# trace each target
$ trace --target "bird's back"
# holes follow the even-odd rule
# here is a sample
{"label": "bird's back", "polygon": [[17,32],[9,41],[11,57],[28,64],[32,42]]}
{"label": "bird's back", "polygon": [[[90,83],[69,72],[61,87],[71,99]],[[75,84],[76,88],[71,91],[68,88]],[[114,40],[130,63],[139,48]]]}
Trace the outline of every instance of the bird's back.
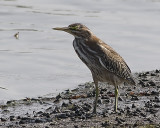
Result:
{"label": "bird's back", "polygon": [[135,84],[135,83],[132,77],[130,68],[128,66],[124,60],[115,50],[95,36],[93,36],[87,40],[84,40],[76,38],[75,39],[73,43],[75,50],[79,57],[88,67],[91,71],[93,76],[97,78],[99,82],[100,81],[104,81],[108,82],[112,84],[119,84],[125,81],[131,84]]}

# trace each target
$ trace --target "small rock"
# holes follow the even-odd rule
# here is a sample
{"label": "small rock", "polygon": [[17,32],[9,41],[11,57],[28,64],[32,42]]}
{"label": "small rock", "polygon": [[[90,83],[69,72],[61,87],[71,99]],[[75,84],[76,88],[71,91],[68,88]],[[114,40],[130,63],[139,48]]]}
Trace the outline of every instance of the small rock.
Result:
{"label": "small rock", "polygon": [[156,86],[156,85],[153,81],[149,81],[147,84],[147,86]]}
{"label": "small rock", "polygon": [[98,99],[97,103],[99,104],[103,104],[102,103],[101,99]]}
{"label": "small rock", "polygon": [[1,118],[2,123],[3,122],[7,121],[7,119],[2,117]]}
{"label": "small rock", "polygon": [[74,125],[74,128],[78,128],[78,125]]}
{"label": "small rock", "polygon": [[145,82],[149,80],[147,79],[140,79]]}
{"label": "small rock", "polygon": [[160,105],[156,104],[154,104],[155,109],[156,108],[160,108]]}
{"label": "small rock", "polygon": [[110,126],[110,125],[108,121],[106,121],[100,125],[102,125],[102,127],[104,127]]}
{"label": "small rock", "polygon": [[62,107],[68,107],[68,104],[64,102],[62,103]]}
{"label": "small rock", "polygon": [[139,80],[139,83],[137,84],[139,84],[143,87],[145,87],[145,83],[141,80]]}
{"label": "small rock", "polygon": [[135,104],[132,104],[132,108],[136,108]]}
{"label": "small rock", "polygon": [[158,112],[158,110],[151,108],[150,108],[145,111],[152,113],[150,114],[154,114]]}
{"label": "small rock", "polygon": [[69,117],[65,114],[67,113],[63,113],[55,115],[56,118],[65,119]]}
{"label": "small rock", "polygon": [[133,90],[129,88],[125,91],[131,91]]}
{"label": "small rock", "polygon": [[44,114],[42,113],[44,112],[41,111],[37,112],[37,114]]}
{"label": "small rock", "polygon": [[152,90],[151,95],[159,95],[159,92],[157,91],[153,91]]}
{"label": "small rock", "polygon": [[151,76],[156,76],[156,74],[152,73],[151,72]]}
{"label": "small rock", "polygon": [[133,114],[131,115],[135,116],[139,116],[139,113],[136,111],[135,111],[131,113]]}
{"label": "small rock", "polygon": [[101,99],[109,99],[108,95],[103,95],[102,94]]}
{"label": "small rock", "polygon": [[126,109],[127,110],[129,110],[131,108],[127,106]]}
{"label": "small rock", "polygon": [[141,112],[141,111],[138,107],[136,110],[137,112]]}
{"label": "small rock", "polygon": [[144,117],[147,117],[145,116],[147,115],[142,112],[139,114]]}
{"label": "small rock", "polygon": [[151,124],[153,121],[149,118],[147,118],[147,122],[148,120]]}
{"label": "small rock", "polygon": [[87,97],[89,98],[90,97],[94,97],[93,93],[89,92],[88,94],[87,92]]}
{"label": "small rock", "polygon": [[11,104],[15,103],[15,100],[10,100],[12,101],[7,101],[6,105],[7,104]]}
{"label": "small rock", "polygon": [[59,107],[57,105],[51,114],[54,113],[55,114],[56,113],[60,113],[61,112]]}
{"label": "small rock", "polygon": [[15,121],[15,116],[10,116],[10,121]]}
{"label": "small rock", "polygon": [[20,115],[19,117],[18,115],[17,119],[21,119]]}
{"label": "small rock", "polygon": [[137,96],[132,96],[131,101],[135,101],[139,100]]}
{"label": "small rock", "polygon": [[118,97],[119,102],[120,101],[123,101],[121,97]]}
{"label": "small rock", "polygon": [[9,113],[10,111],[6,109],[2,111],[3,115],[5,113]]}
{"label": "small rock", "polygon": [[35,123],[44,123],[48,121],[44,119],[35,119]]}
{"label": "small rock", "polygon": [[50,118],[50,114],[49,113],[45,113],[45,112],[41,114],[41,116],[45,116],[46,118]]}
{"label": "small rock", "polygon": [[106,103],[109,103],[110,101],[111,100],[107,99],[103,101]]}
{"label": "small rock", "polygon": [[25,124],[27,122],[25,120],[21,120],[20,119],[19,124]]}
{"label": "small rock", "polygon": [[60,92],[56,97],[56,99],[58,99],[62,98],[60,94]]}
{"label": "small rock", "polygon": [[156,96],[155,97],[154,103],[155,102],[160,102],[159,98]]}
{"label": "small rock", "polygon": [[120,118],[116,117],[115,121],[119,122],[117,123],[119,124],[123,124],[121,123],[125,122],[125,120]]}

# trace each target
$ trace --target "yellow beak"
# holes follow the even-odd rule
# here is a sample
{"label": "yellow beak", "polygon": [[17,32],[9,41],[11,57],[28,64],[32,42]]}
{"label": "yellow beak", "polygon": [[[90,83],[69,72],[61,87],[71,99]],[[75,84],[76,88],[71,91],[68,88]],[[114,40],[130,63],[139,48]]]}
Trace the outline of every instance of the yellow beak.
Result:
{"label": "yellow beak", "polygon": [[67,27],[58,27],[54,28],[51,28],[55,30],[66,31],[68,32],[69,28]]}

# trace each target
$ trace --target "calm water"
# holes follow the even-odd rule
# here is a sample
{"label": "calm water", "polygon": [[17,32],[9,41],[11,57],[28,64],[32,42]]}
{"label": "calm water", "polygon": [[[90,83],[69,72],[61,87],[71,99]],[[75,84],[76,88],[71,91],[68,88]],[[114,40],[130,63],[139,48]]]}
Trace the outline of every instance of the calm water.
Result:
{"label": "calm water", "polygon": [[[73,88],[79,84],[87,82],[92,80],[90,72],[77,56],[72,46],[73,37],[66,33],[52,30],[51,28],[56,27],[67,26],[72,23],[81,22],[87,26],[100,38],[111,46],[123,56],[133,72],[151,70],[158,68],[160,68],[160,4],[159,0],[83,0],[79,1],[71,0],[6,0],[0,0],[0,86],[7,88],[8,90],[0,90],[0,100],[14,99],[18,99],[26,97],[34,97],[46,95],[53,95],[64,89]],[[13,35],[18,32],[20,32],[18,41]]]}

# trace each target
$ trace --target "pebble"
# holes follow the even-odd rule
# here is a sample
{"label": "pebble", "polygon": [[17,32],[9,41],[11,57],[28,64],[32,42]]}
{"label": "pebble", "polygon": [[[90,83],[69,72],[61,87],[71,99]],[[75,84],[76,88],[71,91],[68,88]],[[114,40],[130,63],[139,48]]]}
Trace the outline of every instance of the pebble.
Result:
{"label": "pebble", "polygon": [[132,104],[132,108],[136,108],[135,104]]}
{"label": "pebble", "polygon": [[136,110],[137,112],[141,112],[141,111],[138,107]]}
{"label": "pebble", "polygon": [[102,104],[102,100],[100,99],[98,99],[97,103],[100,104]]}
{"label": "pebble", "polygon": [[55,114],[56,113],[60,113],[61,112],[60,107],[56,106],[55,108],[51,113],[51,114],[54,113]]}
{"label": "pebble", "polygon": [[160,102],[159,98],[156,96],[155,97],[154,102]]}
{"label": "pebble", "polygon": [[158,112],[159,111],[153,108],[148,108],[147,110],[146,108],[146,112],[151,112],[149,113],[154,114]]}
{"label": "pebble", "polygon": [[131,101],[135,101],[139,100],[137,96],[132,96]]}
{"label": "pebble", "polygon": [[64,107],[68,107],[68,104],[64,102],[63,102],[61,106]]}
{"label": "pebble", "polygon": [[136,111],[134,111],[130,114],[134,116],[139,116],[139,113]]}
{"label": "pebble", "polygon": [[101,99],[111,99],[107,96],[109,95],[103,95],[102,94]]}
{"label": "pebble", "polygon": [[156,104],[154,104],[155,109],[156,108],[160,108],[160,105]]}
{"label": "pebble", "polygon": [[107,121],[103,122],[105,123],[101,123],[102,127],[106,127],[110,126],[109,122]]}
{"label": "pebble", "polygon": [[59,119],[65,119],[69,117],[65,114],[67,113],[61,113],[54,116]]}
{"label": "pebble", "polygon": [[92,92],[90,92],[88,93],[87,94],[88,99],[90,97],[94,97],[94,96]]}
{"label": "pebble", "polygon": [[2,123],[3,122],[7,121],[7,119],[2,117],[1,118]]}
{"label": "pebble", "polygon": [[119,102],[120,101],[123,101],[121,97],[118,97]]}
{"label": "pebble", "polygon": [[11,104],[15,103],[15,100],[10,100],[12,101],[7,101],[6,104]]}
{"label": "pebble", "polygon": [[142,112],[139,114],[143,117],[146,117],[146,114]]}
{"label": "pebble", "polygon": [[159,95],[159,92],[157,91],[153,91],[152,90],[151,95]]}
{"label": "pebble", "polygon": [[118,124],[123,124],[121,123],[125,122],[125,120],[120,118],[116,117],[115,122],[116,120]]}
{"label": "pebble", "polygon": [[153,81],[149,81],[147,84],[147,86],[156,86],[156,85]]}
{"label": "pebble", "polygon": [[151,76],[156,76],[156,74],[152,73],[151,72]]}
{"label": "pebble", "polygon": [[141,80],[139,80],[139,83],[137,84],[139,84],[143,87],[145,87],[145,83]]}
{"label": "pebble", "polygon": [[10,121],[15,121],[16,120],[15,116],[10,116]]}

